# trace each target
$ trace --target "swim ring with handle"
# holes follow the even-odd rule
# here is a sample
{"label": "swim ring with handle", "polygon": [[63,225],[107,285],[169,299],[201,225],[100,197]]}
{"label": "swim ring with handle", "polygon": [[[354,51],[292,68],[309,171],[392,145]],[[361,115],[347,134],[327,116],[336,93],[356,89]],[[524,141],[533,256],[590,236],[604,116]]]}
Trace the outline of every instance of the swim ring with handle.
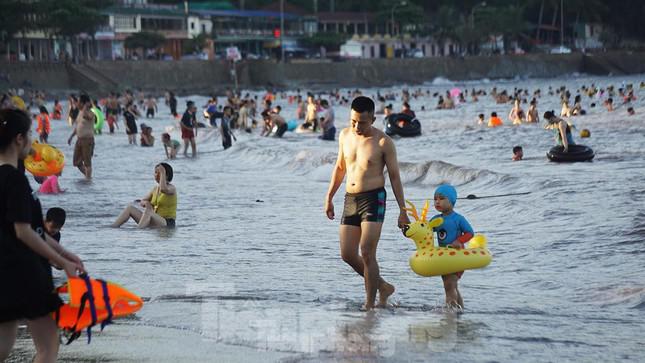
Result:
{"label": "swim ring with handle", "polygon": [[64,156],[61,151],[49,144],[42,144],[35,141],[32,144],[32,153],[25,158],[24,163],[25,169],[35,176],[46,177],[60,173],[64,167]]}
{"label": "swim ring with handle", "polygon": [[485,268],[492,260],[492,256],[487,247],[486,238],[482,235],[476,235],[467,243],[467,247],[463,249],[456,249],[449,247],[435,247],[433,228],[440,226],[443,222],[443,218],[437,218],[431,221],[426,220],[429,204],[427,200],[421,215],[418,216],[416,208],[412,202],[405,200],[411,207],[406,209],[415,220],[404,228],[405,236],[414,240],[417,248],[408,261],[412,270],[419,275],[427,277],[445,275],[471,269]]}

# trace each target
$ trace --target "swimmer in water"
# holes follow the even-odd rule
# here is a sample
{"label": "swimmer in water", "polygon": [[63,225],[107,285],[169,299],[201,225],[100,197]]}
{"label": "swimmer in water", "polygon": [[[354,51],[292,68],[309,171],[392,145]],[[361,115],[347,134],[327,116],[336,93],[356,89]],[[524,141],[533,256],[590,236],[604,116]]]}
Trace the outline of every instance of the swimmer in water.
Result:
{"label": "swimmer in water", "polygon": [[519,161],[523,159],[523,150],[521,146],[514,146],[512,150],[513,154],[512,159],[514,161]]}

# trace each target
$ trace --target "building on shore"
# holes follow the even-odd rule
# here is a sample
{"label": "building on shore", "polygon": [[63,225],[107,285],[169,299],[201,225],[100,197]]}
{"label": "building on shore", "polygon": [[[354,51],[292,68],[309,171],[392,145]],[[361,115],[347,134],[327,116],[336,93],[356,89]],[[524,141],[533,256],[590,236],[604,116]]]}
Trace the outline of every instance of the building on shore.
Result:
{"label": "building on shore", "polygon": [[435,57],[455,54],[458,50],[458,45],[450,39],[441,42],[429,36],[422,37],[405,34],[399,37],[393,37],[388,34],[383,35],[379,34],[370,35],[364,34],[360,36],[356,34],[341,46],[340,55],[341,58],[369,59],[380,58],[412,58]]}
{"label": "building on shore", "polygon": [[[174,4],[159,4],[152,0],[116,0],[113,5],[101,11],[104,20],[96,26],[95,32],[78,34],[71,40],[52,35],[46,30],[31,30],[15,35],[4,50],[8,61],[69,61],[73,58],[79,61],[89,60],[154,59],[162,60],[201,59],[215,60],[225,58],[227,49],[236,48],[244,59],[264,59],[286,57],[324,58],[329,57],[370,59],[379,58],[436,57],[462,54],[463,50],[458,41],[408,34],[405,29],[400,33],[395,23],[369,12],[309,11],[285,1],[282,6],[276,1],[259,9],[244,9],[243,2],[221,1],[193,2],[185,1]],[[601,25],[581,23],[574,30],[573,47],[580,49],[602,49],[601,35],[604,30]],[[152,33],[163,38],[160,43],[148,48],[127,49],[125,40],[140,33]],[[495,53],[504,48],[501,34],[479,44],[479,50],[485,53]],[[554,38],[558,29],[552,26],[541,25],[544,51],[548,53],[553,44],[548,39]],[[334,39],[334,45],[322,44],[330,39]],[[236,8],[232,3],[239,4],[243,8]],[[516,45],[510,48],[520,49]]]}

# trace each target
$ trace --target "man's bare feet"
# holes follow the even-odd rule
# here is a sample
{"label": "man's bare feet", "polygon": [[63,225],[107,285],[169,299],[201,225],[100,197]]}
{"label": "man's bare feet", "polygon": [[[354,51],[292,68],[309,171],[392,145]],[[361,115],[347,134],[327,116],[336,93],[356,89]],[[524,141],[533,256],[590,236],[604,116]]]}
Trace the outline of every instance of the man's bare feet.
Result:
{"label": "man's bare feet", "polygon": [[379,300],[378,307],[387,307],[387,303],[388,299],[395,291],[395,287],[387,282],[383,281],[380,285],[378,289],[379,293]]}

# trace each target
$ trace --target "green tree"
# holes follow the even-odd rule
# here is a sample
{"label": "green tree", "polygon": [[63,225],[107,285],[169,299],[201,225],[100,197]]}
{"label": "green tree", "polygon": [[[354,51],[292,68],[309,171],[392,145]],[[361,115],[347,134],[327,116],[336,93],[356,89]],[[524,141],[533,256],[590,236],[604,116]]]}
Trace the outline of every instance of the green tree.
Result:
{"label": "green tree", "polygon": [[54,1],[46,0],[39,0],[36,6],[39,11],[39,19],[38,26],[51,35],[57,35],[72,42],[73,46],[73,60],[78,61],[77,47],[78,45],[78,35],[82,33],[93,35],[98,27],[102,24],[106,22],[107,18],[99,12],[104,8],[112,4],[112,1],[104,0],[58,0]]}
{"label": "green tree", "polygon": [[465,22],[456,27],[454,31],[454,35],[456,39],[461,45],[465,45],[467,49],[469,54],[477,54],[479,45],[486,35],[481,26],[477,25],[473,27],[472,24],[467,24],[469,23]]}
{"label": "green tree", "polygon": [[433,30],[432,33],[440,46],[440,52],[443,52],[445,42],[449,39],[457,39],[457,29],[460,23],[463,23],[457,10],[454,6],[448,5],[444,5],[439,8],[437,14],[433,18],[433,22],[430,24]]}
{"label": "green tree", "polygon": [[[423,8],[411,1],[393,0],[382,0],[376,12],[376,17],[377,21],[391,26],[398,27],[399,33],[403,33],[406,32],[416,34],[422,33],[426,28],[427,22],[425,18]],[[392,24],[392,16],[394,16],[394,24]]]}
{"label": "green tree", "polygon": [[4,47],[8,47],[9,42],[17,34],[25,31],[33,27],[32,22],[26,14],[33,14],[34,4],[18,0],[4,0],[2,6],[2,11],[0,11],[0,39],[1,43]]}
{"label": "green tree", "polygon": [[323,33],[317,33],[308,38],[304,38],[303,41],[306,44],[310,46],[317,47],[323,46],[329,50],[338,50],[341,44],[342,44],[349,39],[349,34]]}
{"label": "green tree", "polygon": [[521,6],[512,5],[503,7],[489,7],[484,11],[481,12],[482,22],[486,33],[492,35],[503,35],[503,46],[504,50],[508,51],[512,41],[520,41],[520,37],[528,38],[528,36],[524,33],[530,29],[530,25],[524,16],[525,8]]}
{"label": "green tree", "polygon": [[162,34],[153,32],[139,32],[131,35],[126,38],[124,44],[125,48],[130,49],[136,49],[141,48],[145,50],[155,49],[163,45],[166,39]]}
{"label": "green tree", "polygon": [[198,53],[202,51],[207,45],[207,41],[211,38],[205,33],[200,33],[199,35],[195,36],[191,39],[188,40],[183,43],[182,48],[184,54],[191,54],[196,52]]}

